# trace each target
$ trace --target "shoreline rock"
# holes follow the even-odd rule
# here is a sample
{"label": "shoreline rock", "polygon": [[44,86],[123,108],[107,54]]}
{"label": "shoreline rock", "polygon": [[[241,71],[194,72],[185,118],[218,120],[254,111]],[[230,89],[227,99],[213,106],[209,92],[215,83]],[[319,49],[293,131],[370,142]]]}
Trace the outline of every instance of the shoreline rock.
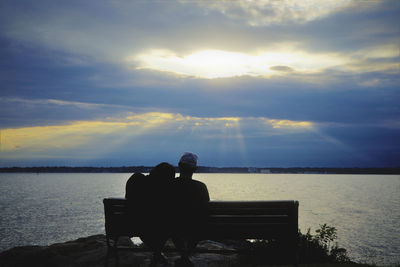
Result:
{"label": "shoreline rock", "polygon": [[[5,267],[101,267],[105,266],[105,262],[107,251],[106,239],[104,234],[99,234],[61,243],[58,243],[47,246],[25,246],[15,247],[0,253],[0,266]],[[248,258],[238,254],[196,253],[190,257],[195,267],[225,267],[230,266],[234,267],[267,266],[271,266],[271,264],[257,262],[248,262]],[[119,267],[136,266],[144,267],[151,265],[152,253],[148,251],[136,251],[123,250],[118,252],[119,256]],[[217,250],[228,250],[242,248],[244,243],[240,241],[233,241],[225,240],[221,242],[206,240],[198,243],[198,249]],[[371,265],[365,264],[358,264],[354,262],[321,264],[305,264],[309,267],[314,266],[358,266],[371,267]],[[168,261],[168,265],[157,265],[160,266],[174,266],[174,261],[180,257],[177,252],[165,252]],[[135,247],[132,241],[128,237],[120,238],[119,245]],[[108,262],[110,267],[115,266],[114,258],[111,257]],[[174,247],[170,240],[166,245],[167,250]],[[263,253],[263,257],[269,258],[274,255]],[[274,267],[278,264],[272,264]]]}
{"label": "shoreline rock", "polygon": [[[24,246],[12,248],[0,253],[0,266],[5,267],[23,267],[27,266],[42,267],[100,267],[104,267],[107,250],[105,235],[95,235],[61,243],[58,243],[47,246]],[[210,266],[237,266],[238,258],[237,254],[227,255],[223,255],[211,253],[197,253],[190,257],[195,266],[203,267]],[[119,267],[130,266],[149,266],[152,258],[152,252],[143,251],[119,251]],[[233,246],[213,241],[201,241],[197,247],[207,249],[231,249]],[[165,253],[168,260],[168,266],[174,266],[174,261],[180,257],[177,252]],[[128,237],[120,239],[119,243],[130,246],[135,246]],[[109,266],[115,266],[113,258],[109,258]],[[173,246],[170,242],[167,246]]]}

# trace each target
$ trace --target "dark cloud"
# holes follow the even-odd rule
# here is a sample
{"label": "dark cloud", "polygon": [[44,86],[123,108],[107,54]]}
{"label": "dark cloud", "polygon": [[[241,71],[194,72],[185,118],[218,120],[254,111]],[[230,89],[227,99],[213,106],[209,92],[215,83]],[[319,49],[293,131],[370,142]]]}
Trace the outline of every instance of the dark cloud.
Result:
{"label": "dark cloud", "polygon": [[[256,27],[247,25],[240,20],[230,19],[217,10],[198,7],[197,3],[167,2],[98,2],[94,5],[90,1],[85,3],[70,1],[66,4],[47,1],[34,1],[3,4],[2,20],[3,24],[2,31],[8,37],[60,49],[78,54],[90,55],[98,59],[110,60],[146,49],[158,48],[169,49],[179,54],[200,48],[252,52],[261,49],[267,49],[282,43],[293,43],[309,51],[353,51],[373,45],[399,41],[399,28],[394,26],[398,24],[397,17],[400,8],[397,1],[383,1],[379,4],[364,2],[357,10],[353,7],[307,23],[292,23],[267,25]],[[89,14],[86,10],[93,10]]]}
{"label": "dark cloud", "polygon": [[[400,114],[397,103],[400,96],[397,89],[400,74],[387,74],[380,72],[370,72],[358,75],[341,72],[328,71],[317,76],[293,74],[289,76],[266,79],[249,77],[231,78],[213,80],[172,78],[165,74],[158,72],[128,70],[115,64],[96,63],[85,58],[79,58],[84,62],[79,65],[70,65],[68,59],[75,57],[71,54],[44,50],[6,41],[2,41],[2,70],[8,74],[2,76],[2,96],[10,98],[35,99],[52,99],[99,104],[119,105],[129,107],[134,111],[149,108],[199,116],[262,116],[283,119],[316,121],[321,122],[375,122],[397,119]],[[30,109],[18,107],[14,109],[3,104],[3,120],[16,121],[22,124],[42,119],[47,121],[49,116],[57,120],[56,112],[48,112],[47,108],[43,109],[36,108],[34,113]],[[66,110],[66,107],[56,107],[61,109],[58,119],[87,119],[113,112],[111,108],[100,111]],[[334,82],[313,84],[309,82],[322,76],[330,77]],[[380,81],[372,87],[362,87],[359,83],[372,80]],[[287,70],[287,66],[275,66],[274,69]],[[35,115],[33,121],[28,114]],[[17,108],[21,112],[14,112]]]}
{"label": "dark cloud", "polygon": [[293,69],[287,66],[274,66],[270,68],[271,70],[283,72],[290,72],[294,71]]}
{"label": "dark cloud", "polygon": [[[245,22],[240,9],[233,10],[236,15],[231,18],[217,9],[200,7],[196,2],[118,1],[111,2],[69,1],[64,3],[49,1],[2,1],[0,5],[0,129],[49,125],[63,125],[73,121],[119,119],[131,113],[141,113],[153,111],[178,113],[184,116],[267,118],[280,120],[307,121],[316,123],[318,131],[264,136],[254,135],[254,131],[259,129],[254,124],[242,125],[242,150],[237,146],[214,151],[213,148],[221,147],[224,141],[220,138],[200,139],[189,138],[190,130],[183,135],[149,134],[115,147],[100,159],[70,157],[85,152],[76,150],[54,154],[60,160],[48,158],[40,161],[17,159],[28,164],[81,164],[82,162],[101,165],[107,162],[114,165],[131,164],[153,164],[163,160],[174,161],[182,151],[191,150],[203,155],[205,165],[308,166],[393,166],[399,162],[400,141],[398,126],[400,93],[399,55],[371,57],[367,52],[388,45],[397,48],[400,41],[400,29],[398,25],[400,1],[381,1],[370,6],[364,1],[359,9],[347,9],[304,23],[277,23],[252,26]],[[268,52],[287,47],[291,50],[320,54],[329,53],[352,60],[345,68],[336,66],[313,73],[302,72],[285,63],[269,68],[280,75],[268,77],[253,77],[247,76],[209,80],[190,77],[175,76],[170,73],[135,69],[135,61],[127,61],[127,57],[152,49],[167,49],[181,56],[199,49],[216,49],[254,54],[261,51]],[[155,146],[159,148],[157,153],[148,149]]]}
{"label": "dark cloud", "polygon": [[332,51],[349,52],[361,49],[389,43],[395,44],[399,42],[400,38],[400,30],[397,17],[400,11],[399,1],[382,1],[378,3],[374,2],[358,2],[359,8],[355,6],[343,12],[336,13],[326,18],[306,24],[292,27],[293,32],[292,36],[296,36],[304,40],[303,47],[315,51]]}

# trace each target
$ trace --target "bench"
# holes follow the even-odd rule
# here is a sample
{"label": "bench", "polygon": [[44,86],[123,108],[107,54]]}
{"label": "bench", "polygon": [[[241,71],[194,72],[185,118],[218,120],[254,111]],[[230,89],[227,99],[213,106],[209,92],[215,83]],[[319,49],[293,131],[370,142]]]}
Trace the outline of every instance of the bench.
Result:
{"label": "bench", "polygon": [[[286,260],[289,259],[295,265],[297,265],[298,225],[298,201],[211,201],[209,204],[209,215],[204,240],[243,239],[268,239],[281,240],[287,250]],[[118,239],[122,236],[139,236],[141,235],[129,226],[128,219],[127,200],[124,198],[106,198],[103,200],[105,212],[105,227],[107,247],[106,265],[112,253],[115,257],[116,265],[118,265],[118,250],[127,248],[118,245]],[[197,250],[195,252],[206,252]]]}

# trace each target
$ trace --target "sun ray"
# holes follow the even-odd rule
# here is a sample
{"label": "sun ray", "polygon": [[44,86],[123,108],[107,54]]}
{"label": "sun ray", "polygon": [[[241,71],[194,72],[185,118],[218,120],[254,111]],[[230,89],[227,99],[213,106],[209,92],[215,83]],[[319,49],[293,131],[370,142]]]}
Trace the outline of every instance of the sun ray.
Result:
{"label": "sun ray", "polygon": [[[315,127],[311,122],[269,119],[262,117],[255,118],[239,117],[204,117],[186,116],[176,113],[149,112],[145,113],[130,114],[123,118],[109,118],[97,121],[76,121],[65,125],[39,126],[1,130],[1,145],[0,158],[41,157],[55,156],[76,152],[75,157],[85,158],[96,158],[121,148],[127,144],[138,144],[147,137],[151,136],[162,143],[171,142],[182,148],[191,148],[202,149],[212,143],[222,156],[228,156],[235,152],[244,164],[248,159],[247,149],[245,140],[255,134],[265,137],[272,134],[284,134],[292,132],[306,131]],[[252,127],[255,131],[243,133],[241,127],[243,122],[246,128]],[[265,129],[259,129],[260,121]],[[178,141],[175,136],[181,136]]]}

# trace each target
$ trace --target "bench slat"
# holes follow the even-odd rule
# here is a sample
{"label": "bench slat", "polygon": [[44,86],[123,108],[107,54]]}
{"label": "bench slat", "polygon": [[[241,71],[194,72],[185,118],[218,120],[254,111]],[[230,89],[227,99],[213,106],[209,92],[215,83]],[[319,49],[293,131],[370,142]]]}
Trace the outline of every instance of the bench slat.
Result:
{"label": "bench slat", "polygon": [[210,209],[215,208],[236,208],[234,209],[241,208],[277,208],[293,206],[294,205],[296,201],[292,200],[284,200],[280,201],[211,201],[209,204]]}
{"label": "bench slat", "polygon": [[289,222],[289,217],[286,215],[279,215],[275,216],[271,215],[263,215],[251,216],[245,215],[247,216],[239,215],[211,215],[213,216],[209,216],[208,221],[210,223],[217,223],[221,224],[228,223],[255,223],[262,224],[277,223],[281,223],[288,224]]}
{"label": "bench slat", "polygon": [[210,208],[209,210],[209,214],[211,215],[216,214],[237,215],[286,215],[290,213],[290,209],[249,209],[251,208],[245,209],[236,209],[232,208],[218,209],[214,209]]}

